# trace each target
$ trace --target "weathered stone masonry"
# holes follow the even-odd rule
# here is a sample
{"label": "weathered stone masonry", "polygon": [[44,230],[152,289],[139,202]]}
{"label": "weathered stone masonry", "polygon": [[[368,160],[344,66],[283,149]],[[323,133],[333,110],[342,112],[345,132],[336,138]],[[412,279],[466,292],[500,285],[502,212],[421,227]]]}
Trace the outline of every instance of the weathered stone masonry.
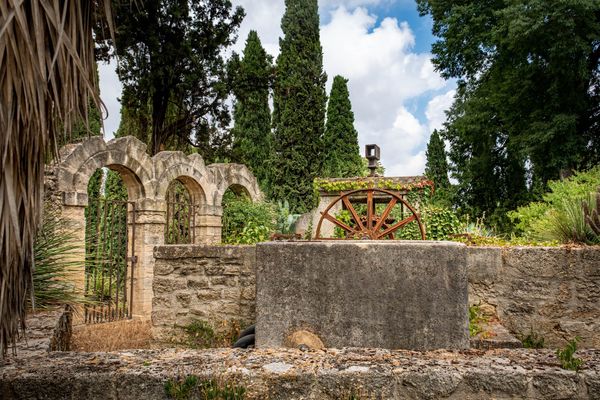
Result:
{"label": "weathered stone masonry", "polygon": [[[553,347],[564,346],[565,342],[579,335],[582,339],[581,347],[600,348],[600,248],[486,248],[468,247],[467,252],[467,269],[469,284],[469,304],[478,304],[487,313],[496,315],[508,329],[517,334],[528,334],[530,330],[544,338],[547,346]],[[254,269],[255,251],[253,246],[236,247],[226,246],[165,246],[156,248],[156,280],[154,286],[155,294],[158,298],[154,303],[154,326],[163,326],[195,317],[216,322],[254,315],[254,296],[255,286]],[[227,275],[228,268],[232,268],[236,275]],[[188,295],[190,299],[190,305],[186,307]]]}
{"label": "weathered stone masonry", "polygon": [[[197,206],[195,233],[196,243],[220,243],[221,236],[222,196],[229,187],[246,192],[254,202],[263,198],[255,178],[243,164],[214,164],[206,166],[201,156],[197,154],[187,156],[180,152],[162,152],[151,158],[147,153],[145,144],[133,137],[119,138],[106,142],[100,137],[94,137],[80,143],[67,145],[60,150],[60,163],[54,168],[55,178],[47,180],[61,197],[63,216],[72,230],[79,233],[80,251],[72,253],[72,259],[84,265],[85,255],[85,222],[84,211],[88,203],[87,189],[90,177],[98,168],[107,167],[120,173],[127,188],[129,201],[135,202],[135,252],[137,259],[134,276],[133,316],[149,319],[152,311],[154,260],[153,250],[155,246],[164,244],[164,232],[166,221],[166,192],[170,182],[176,179],[183,183],[195,200]],[[75,280],[81,286],[84,280],[82,267],[81,276]],[[133,229],[130,217],[129,236]],[[49,197],[57,198],[56,192]]]}
{"label": "weathered stone masonry", "polygon": [[215,323],[226,321],[254,322],[255,316],[255,280],[256,250],[255,246],[183,246],[173,245],[156,247],[154,253],[156,260],[154,271],[155,276],[153,284],[154,293],[152,319],[155,329],[155,334],[159,335],[176,325],[186,325],[195,319],[206,320]]}

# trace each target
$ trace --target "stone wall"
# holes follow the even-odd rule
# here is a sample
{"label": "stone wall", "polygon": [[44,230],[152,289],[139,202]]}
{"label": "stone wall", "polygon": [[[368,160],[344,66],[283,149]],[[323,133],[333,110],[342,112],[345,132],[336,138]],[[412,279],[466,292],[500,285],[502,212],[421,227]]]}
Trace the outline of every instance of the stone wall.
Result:
{"label": "stone wall", "polygon": [[209,321],[216,325],[224,321],[233,321],[252,322],[255,318],[255,246],[178,245],[158,246],[154,249],[155,264],[154,269],[152,316],[153,326],[158,330],[171,328],[175,325],[186,325],[195,320]]}
{"label": "stone wall", "polygon": [[[600,348],[600,248],[488,248],[468,247],[467,258],[470,304],[479,304],[484,312],[498,317],[503,325],[517,335],[526,335],[531,331],[544,338],[547,346],[554,347],[563,346],[567,340],[580,336],[582,347]],[[154,287],[154,326],[168,326],[178,322],[182,323],[192,318],[221,320],[235,318],[254,321],[255,315],[255,248],[232,246],[158,246],[155,251],[156,261]],[[216,264],[224,267],[213,268]]]}
{"label": "stone wall", "polygon": [[471,304],[480,304],[484,311],[497,315],[501,322],[512,332],[525,335],[532,331],[545,339],[545,344],[552,347],[564,345],[566,341],[578,336],[582,338],[581,346],[586,347],[600,348],[600,247],[580,248],[550,248],[512,247],[510,248],[470,248],[468,253],[469,275],[469,300]]}

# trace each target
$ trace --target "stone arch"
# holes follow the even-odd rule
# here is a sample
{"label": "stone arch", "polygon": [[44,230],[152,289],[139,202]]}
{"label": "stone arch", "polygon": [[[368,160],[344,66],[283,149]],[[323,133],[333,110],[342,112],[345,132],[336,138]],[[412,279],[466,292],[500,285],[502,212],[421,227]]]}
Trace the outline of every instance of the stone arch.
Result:
{"label": "stone arch", "polygon": [[165,200],[169,184],[174,180],[179,180],[199,204],[211,206],[215,204],[212,201],[212,196],[209,196],[215,189],[214,185],[211,180],[210,173],[207,169],[201,156],[197,154],[186,156],[181,152],[165,151],[159,153],[153,157],[154,168],[156,175],[156,182],[154,196],[157,200]]}
{"label": "stone arch", "polygon": [[153,164],[146,152],[146,145],[134,137],[117,138],[106,143],[102,137],[93,137],[75,145],[68,145],[61,152],[62,158],[58,170],[58,190],[64,193],[63,201],[67,205],[73,205],[86,206],[88,201],[87,196],[87,186],[92,175],[98,168],[107,167],[120,173],[127,188],[130,201],[135,201],[145,199],[149,193],[153,193]]}
{"label": "stone arch", "polygon": [[223,195],[227,189],[231,187],[235,190],[245,192],[250,198],[254,202],[263,200],[263,195],[259,187],[257,180],[250,170],[245,165],[239,164],[212,164],[207,167],[212,173],[215,185],[217,189],[214,193],[214,202],[215,206],[221,207]]}

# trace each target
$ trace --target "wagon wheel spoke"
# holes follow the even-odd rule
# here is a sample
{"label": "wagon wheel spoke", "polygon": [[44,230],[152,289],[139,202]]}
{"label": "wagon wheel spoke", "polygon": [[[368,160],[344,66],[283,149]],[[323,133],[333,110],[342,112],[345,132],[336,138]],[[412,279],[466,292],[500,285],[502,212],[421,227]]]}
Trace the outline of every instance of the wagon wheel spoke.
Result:
{"label": "wagon wheel spoke", "polygon": [[356,211],[353,207],[350,201],[347,197],[343,197],[342,200],[348,211],[351,213],[352,217],[356,222],[358,226],[358,230],[364,230],[364,226],[361,220],[361,219]]}
{"label": "wagon wheel spoke", "polygon": [[367,193],[367,226],[368,230],[372,230],[373,224],[373,192],[374,191],[370,190]]}
{"label": "wagon wheel spoke", "polygon": [[396,198],[392,198],[388,204],[386,208],[382,214],[373,231],[376,232],[380,229],[396,204],[397,203],[397,199]]}
{"label": "wagon wheel spoke", "polygon": [[328,213],[320,213],[322,214],[324,218],[338,226],[346,231],[351,233],[355,232],[355,230],[349,226],[338,220],[334,217],[332,216]]}
{"label": "wagon wheel spoke", "polygon": [[392,232],[393,232],[407,224],[415,220],[416,220],[416,216],[414,214],[409,217],[395,224],[384,230],[384,231],[377,235],[377,238],[380,238]]}

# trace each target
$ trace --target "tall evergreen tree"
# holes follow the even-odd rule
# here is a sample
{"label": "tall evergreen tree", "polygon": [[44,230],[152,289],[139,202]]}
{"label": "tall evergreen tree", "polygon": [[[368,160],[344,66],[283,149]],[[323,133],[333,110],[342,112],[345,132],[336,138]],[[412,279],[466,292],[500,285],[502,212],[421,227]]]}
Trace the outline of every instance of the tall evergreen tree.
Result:
{"label": "tall evergreen tree", "polygon": [[168,147],[173,137],[205,150],[215,136],[223,135],[230,121],[230,117],[226,102],[228,94],[226,82],[226,69],[222,51],[236,41],[235,33],[243,18],[245,12],[239,7],[233,8],[230,0],[161,0],[144,2],[143,7],[132,7],[129,0],[116,0],[116,24],[119,28],[116,37],[116,47],[119,58],[118,74],[123,86],[122,102],[133,122],[139,121],[139,135],[145,136],[148,130],[150,138],[149,149],[153,154]]}
{"label": "tall evergreen tree", "polygon": [[444,190],[449,188],[450,184],[448,176],[448,163],[443,140],[440,137],[437,130],[434,130],[427,145],[425,173],[428,178],[434,182],[436,190]]}
{"label": "tall evergreen tree", "polygon": [[272,151],[273,141],[271,129],[271,112],[269,106],[269,95],[272,72],[271,56],[268,55],[262,46],[257,31],[250,31],[246,43],[242,60],[234,56],[230,65],[230,75],[232,80],[233,92],[236,98],[234,109],[233,148],[232,152],[234,161],[245,164],[253,171],[264,191],[268,186],[269,173],[272,168]]}
{"label": "tall evergreen tree", "polygon": [[358,143],[358,133],[354,126],[354,114],[352,111],[347,84],[348,80],[337,74],[334,78],[327,108],[327,120],[325,128],[323,151],[323,176],[328,177],[349,177],[360,176],[362,171],[362,160],[360,154],[360,149]]}
{"label": "tall evergreen tree", "polygon": [[320,42],[319,19],[317,0],[285,0],[286,10],[282,20],[282,29],[285,36],[280,41],[280,55],[278,56],[274,89],[274,110],[273,119],[276,153],[271,184],[272,198],[280,200],[287,199],[293,213],[306,212],[314,206],[313,181],[321,171],[322,138],[324,130],[326,97],[325,88],[326,76],[323,70],[322,62],[323,56]]}

